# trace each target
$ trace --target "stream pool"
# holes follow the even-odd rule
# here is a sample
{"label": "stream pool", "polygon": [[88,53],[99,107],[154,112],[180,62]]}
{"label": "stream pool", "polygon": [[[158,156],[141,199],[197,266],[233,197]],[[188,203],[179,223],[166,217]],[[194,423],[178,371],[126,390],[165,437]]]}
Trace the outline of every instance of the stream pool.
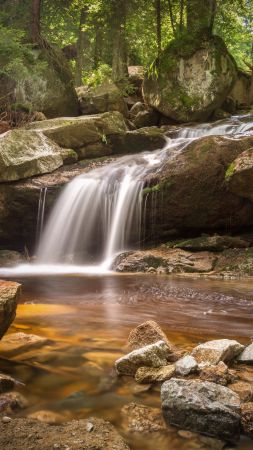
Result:
{"label": "stream pool", "polygon": [[[159,389],[146,389],[136,384],[132,378],[116,378],[113,368],[114,361],[124,353],[128,334],[132,328],[146,320],[153,319],[161,325],[171,341],[186,350],[205,340],[216,338],[232,338],[246,344],[253,338],[253,304],[252,283],[248,281],[223,281],[196,279],[170,278],[166,276],[109,274],[101,276],[61,276],[29,277],[19,280],[23,286],[22,294],[16,318],[9,332],[20,332],[37,334],[51,340],[48,344],[40,348],[16,353],[7,348],[0,355],[2,370],[26,384],[18,389],[28,399],[29,407],[18,415],[26,415],[41,410],[51,410],[62,414],[67,419],[97,416],[110,420],[126,438],[133,450],[151,450],[155,446],[161,450],[169,450],[212,449],[199,440],[187,439],[179,436],[176,428],[167,434],[153,433],[154,436],[129,433],[125,430],[120,411],[123,406],[131,402],[160,407]],[[253,383],[253,366],[243,369],[244,377]],[[252,441],[243,440],[237,448],[241,450],[252,449]]]}

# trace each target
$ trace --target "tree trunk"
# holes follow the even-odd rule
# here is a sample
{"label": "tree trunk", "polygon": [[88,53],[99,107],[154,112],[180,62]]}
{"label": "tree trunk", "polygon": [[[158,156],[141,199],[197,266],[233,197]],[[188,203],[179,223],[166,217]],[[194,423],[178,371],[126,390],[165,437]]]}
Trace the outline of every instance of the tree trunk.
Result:
{"label": "tree trunk", "polygon": [[76,63],[75,78],[75,82],[76,86],[78,86],[82,85],[82,74],[85,64],[85,51],[87,48],[88,44],[86,31],[83,30],[85,24],[87,19],[88,12],[87,8],[83,8],[81,11],[80,17],[79,28],[79,33],[77,43],[77,54]]}
{"label": "tree trunk", "polygon": [[216,0],[187,0],[187,29],[189,34],[194,36],[205,37],[211,37],[212,31],[216,10]]}
{"label": "tree trunk", "polygon": [[157,44],[157,49],[158,59],[161,53],[161,0],[156,0],[156,26]]}
{"label": "tree trunk", "polygon": [[123,80],[128,77],[127,56],[126,28],[126,21],[127,9],[126,0],[113,0],[112,3],[113,23],[114,31],[113,49],[112,68],[112,77],[114,81],[118,81]]}
{"label": "tree trunk", "polygon": [[94,55],[93,68],[96,69],[97,69],[99,64],[101,60],[102,48],[102,36],[99,21],[97,21],[95,25],[95,36]]}
{"label": "tree trunk", "polygon": [[40,31],[41,29],[40,25],[41,13],[41,8],[42,0],[32,0],[31,22],[31,39],[33,43],[37,43],[41,40],[41,35]]}

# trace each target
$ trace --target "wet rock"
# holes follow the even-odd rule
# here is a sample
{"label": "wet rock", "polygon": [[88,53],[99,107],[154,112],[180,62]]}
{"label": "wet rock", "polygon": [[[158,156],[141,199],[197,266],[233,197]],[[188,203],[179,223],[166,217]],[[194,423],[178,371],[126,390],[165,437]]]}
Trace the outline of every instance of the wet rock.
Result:
{"label": "wet rock", "polygon": [[135,376],[135,380],[139,383],[148,383],[163,382],[172,378],[175,373],[175,365],[169,365],[159,368],[141,367],[137,370]]}
{"label": "wet rock", "polygon": [[239,395],[241,402],[252,402],[253,400],[253,385],[250,383],[242,381],[238,381],[229,385],[229,388]]}
{"label": "wet rock", "polygon": [[249,345],[248,345],[238,357],[237,360],[242,363],[253,363],[253,342]]}
{"label": "wet rock", "polygon": [[111,146],[114,150],[114,154],[120,154],[139,153],[145,151],[151,151],[163,148],[166,142],[165,138],[161,130],[154,126],[149,126],[137,130],[120,133],[110,136],[109,141]]}
{"label": "wet rock", "polygon": [[241,412],[241,425],[244,433],[252,438],[253,438],[253,402],[249,402],[242,405]]}
{"label": "wet rock", "polygon": [[147,108],[147,107],[144,103],[140,102],[137,102],[131,107],[130,112],[130,119],[132,119],[136,117],[140,112],[145,112]]}
{"label": "wet rock", "polygon": [[0,136],[0,182],[6,182],[18,180],[40,174],[51,172],[63,165],[63,162],[59,147],[54,142],[50,141],[47,137],[36,131],[29,131],[21,129],[15,129]]}
{"label": "wet rock", "polygon": [[159,247],[154,249],[135,252],[126,252],[119,255],[115,260],[113,264],[113,269],[119,272],[149,272],[151,268],[157,270],[161,271],[161,267],[165,269],[166,273],[181,273],[210,272],[214,267],[217,257],[209,252],[192,253],[177,249],[170,249],[163,247]]}
{"label": "wet rock", "polygon": [[247,248],[251,245],[247,240],[240,237],[224,235],[222,236],[218,235],[210,236],[205,236],[179,241],[172,242],[167,244],[171,247],[176,248],[180,248],[189,251],[208,251],[219,252],[227,249],[234,248]]}
{"label": "wet rock", "polygon": [[159,341],[154,343],[133,351],[119,359],[115,362],[115,366],[116,370],[119,375],[123,375],[134,376],[138,368],[143,366],[154,367],[161,367],[166,365],[171,353],[169,348],[164,341]]}
{"label": "wet rock", "polygon": [[187,355],[177,361],[175,365],[177,375],[185,376],[191,373],[193,373],[197,371],[198,369],[198,364],[194,357]]}
{"label": "wet rock", "polygon": [[139,112],[132,120],[133,123],[135,127],[140,129],[146,127],[157,126],[158,124],[159,118],[159,114],[152,108],[147,108],[146,110],[142,111]]}
{"label": "wet rock", "polygon": [[123,427],[127,433],[132,433],[139,432],[143,433],[147,433],[161,431],[165,431],[166,427],[160,409],[138,404],[132,403],[127,405],[122,408],[121,412],[123,419]]}
{"label": "wet rock", "polygon": [[217,260],[215,267],[214,272],[220,274],[225,277],[234,277],[238,278],[246,276],[253,276],[253,247],[243,250],[238,249],[234,249],[223,251]]}
{"label": "wet rock", "polygon": [[11,377],[7,375],[3,374],[0,373],[0,393],[4,393],[10,391],[15,387],[16,383],[16,381]]}
{"label": "wet rock", "polygon": [[44,423],[51,424],[56,424],[64,422],[66,420],[64,416],[63,415],[56,412],[51,411],[47,410],[42,410],[29,414],[27,417],[30,419],[34,419]]}
{"label": "wet rock", "polygon": [[226,46],[220,38],[216,37],[209,39],[194,39],[189,41],[188,37],[183,38],[172,41],[169,45],[162,53],[155,63],[153,73],[146,75],[143,86],[143,93],[145,101],[164,115],[175,120],[184,122],[203,120],[208,117],[213,111],[221,106],[228,94],[233,82],[236,78],[236,68],[233,60],[227,51]]}
{"label": "wet rock", "polygon": [[225,178],[230,191],[240,196],[247,198],[252,201],[253,199],[253,191],[251,187],[253,180],[253,149],[251,148],[241,153],[229,166],[226,172]]}
{"label": "wet rock", "polygon": [[16,412],[25,408],[28,406],[28,402],[24,396],[18,392],[9,392],[0,395],[0,412],[8,412],[6,413]]}
{"label": "wet rock", "polygon": [[129,335],[128,340],[129,347],[133,350],[137,349],[156,342],[162,340],[167,344],[170,349],[172,354],[175,347],[169,341],[167,337],[161,328],[154,320],[149,320],[141,324],[131,331]]}
{"label": "wet rock", "polygon": [[81,86],[76,89],[79,103],[82,114],[88,115],[89,114],[95,114],[107,112],[112,111],[117,111],[128,117],[128,109],[126,104],[122,93],[118,87],[113,83],[106,82],[98,86],[94,87]]}
{"label": "wet rock", "polygon": [[[36,420],[19,418],[15,419],[8,423],[0,423],[0,439],[1,447],[7,450],[21,450],[35,448],[39,450],[51,449],[55,448],[77,450],[91,449],[108,450],[129,450],[129,447],[113,426],[108,422],[98,418],[94,418],[75,420],[59,425],[49,425]],[[87,430],[87,423],[92,423],[94,428],[91,432]]]}
{"label": "wet rock", "polygon": [[229,362],[235,358],[241,353],[244,348],[245,347],[235,340],[223,339],[217,340],[209,341],[203,344],[201,344],[193,349],[192,354],[198,362],[208,362],[211,364],[217,364],[221,361],[225,362]]}
{"label": "wet rock", "polygon": [[19,298],[21,285],[17,283],[9,281],[4,281],[0,280],[0,338],[2,337],[9,327],[14,319],[16,314],[16,310],[17,304]]}
{"label": "wet rock", "polygon": [[234,372],[228,369],[227,365],[220,361],[217,365],[213,365],[207,366],[201,370],[200,377],[201,381],[207,381],[219,384],[225,386],[228,384],[233,382],[237,378]]}
{"label": "wet rock", "polygon": [[19,252],[11,250],[0,250],[0,267],[13,267],[23,262],[24,262],[24,260],[23,256]]}
{"label": "wet rock", "polygon": [[34,349],[39,348],[45,345],[52,343],[49,339],[39,336],[31,334],[27,334],[22,332],[17,332],[19,333],[14,333],[6,335],[0,342],[0,354],[6,354],[10,355],[23,353]]}
{"label": "wet rock", "polygon": [[235,439],[239,436],[240,424],[240,401],[239,396],[229,389],[214,383],[188,380],[173,379],[163,383],[161,393],[163,414],[166,421],[169,424],[178,426],[184,429],[198,432],[223,439]]}

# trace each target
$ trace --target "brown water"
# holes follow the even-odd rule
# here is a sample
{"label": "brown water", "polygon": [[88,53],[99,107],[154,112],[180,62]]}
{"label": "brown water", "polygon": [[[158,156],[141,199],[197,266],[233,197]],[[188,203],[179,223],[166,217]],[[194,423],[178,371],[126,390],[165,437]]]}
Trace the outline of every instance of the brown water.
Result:
{"label": "brown water", "polygon": [[[212,448],[200,440],[191,440],[180,437],[175,429],[167,434],[154,433],[154,437],[128,434],[124,430],[120,413],[122,406],[131,402],[160,407],[159,389],[144,390],[130,378],[116,378],[113,368],[114,361],[123,354],[128,334],[133,327],[148,319],[156,320],[174,343],[187,350],[199,343],[212,338],[235,338],[244,343],[248,343],[253,337],[253,305],[252,282],[172,279],[166,276],[138,275],[110,275],[91,277],[44,277],[20,280],[23,285],[23,291],[16,319],[9,332],[20,331],[37,334],[52,339],[52,343],[40,349],[11,355],[6,352],[0,360],[2,370],[16,377],[26,385],[19,390],[28,398],[29,407],[21,414],[25,415],[40,410],[50,410],[62,413],[68,419],[89,417],[93,415],[107,419],[113,422],[130,443],[133,450],[151,450],[155,447],[160,450],[174,450],[207,449]],[[242,441],[237,447],[241,450],[252,449],[252,442]],[[246,377],[253,382],[253,368],[246,371]]]}

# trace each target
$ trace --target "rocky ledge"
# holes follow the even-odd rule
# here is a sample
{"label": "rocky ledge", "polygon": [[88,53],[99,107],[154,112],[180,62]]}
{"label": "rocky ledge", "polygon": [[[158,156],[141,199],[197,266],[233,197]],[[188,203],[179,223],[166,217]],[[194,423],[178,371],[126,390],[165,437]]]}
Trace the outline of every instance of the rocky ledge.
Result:
{"label": "rocky ledge", "polygon": [[16,310],[18,299],[19,298],[21,285],[15,282],[7,281],[0,280],[0,338],[2,337],[9,327],[14,319],[16,314]]}

